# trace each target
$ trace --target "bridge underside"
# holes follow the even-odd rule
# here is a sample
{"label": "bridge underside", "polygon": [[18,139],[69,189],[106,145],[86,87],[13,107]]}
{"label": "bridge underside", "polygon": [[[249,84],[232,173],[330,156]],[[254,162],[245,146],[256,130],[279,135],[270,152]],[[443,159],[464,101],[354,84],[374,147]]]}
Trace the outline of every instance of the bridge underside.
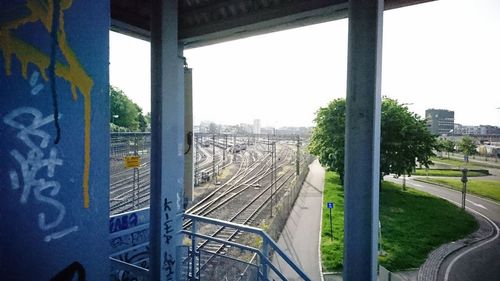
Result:
{"label": "bridge underside", "polygon": [[[348,4],[347,0],[218,0],[180,0],[178,6],[178,36],[185,48],[197,47],[240,38],[335,20],[347,17]],[[152,0],[111,0],[111,29],[115,31],[150,41]],[[384,5],[386,10],[432,1],[434,0],[386,0]]]}

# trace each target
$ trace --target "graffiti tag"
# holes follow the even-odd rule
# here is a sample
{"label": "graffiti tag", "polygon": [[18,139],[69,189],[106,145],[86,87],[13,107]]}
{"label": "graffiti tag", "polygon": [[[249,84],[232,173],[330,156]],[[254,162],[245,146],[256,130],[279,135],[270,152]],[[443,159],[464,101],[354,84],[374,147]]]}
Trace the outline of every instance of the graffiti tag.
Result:
{"label": "graffiti tag", "polygon": [[[31,107],[21,107],[12,111],[4,117],[3,122],[14,129],[18,130],[16,137],[27,147],[25,152],[16,149],[10,150],[10,155],[14,158],[18,165],[20,172],[13,170],[8,171],[12,190],[22,190],[19,201],[23,205],[28,203],[32,194],[36,201],[40,202],[54,209],[56,214],[51,220],[43,210],[38,215],[38,226],[41,231],[51,231],[60,225],[64,218],[66,213],[66,209],[64,205],[54,197],[59,193],[61,186],[58,181],[53,179],[56,171],[56,166],[63,166],[63,160],[58,157],[56,147],[48,147],[50,135],[41,128],[54,121],[54,115],[44,116],[40,111]],[[45,236],[44,241],[49,242],[52,240],[59,239],[69,234],[78,230],[78,226],[74,226],[63,230],[54,232]]]}
{"label": "graffiti tag", "polygon": [[138,225],[138,217],[136,213],[133,213],[129,214],[117,217],[111,217],[109,223],[109,229],[110,233],[113,233],[121,230],[125,230],[127,229]]}

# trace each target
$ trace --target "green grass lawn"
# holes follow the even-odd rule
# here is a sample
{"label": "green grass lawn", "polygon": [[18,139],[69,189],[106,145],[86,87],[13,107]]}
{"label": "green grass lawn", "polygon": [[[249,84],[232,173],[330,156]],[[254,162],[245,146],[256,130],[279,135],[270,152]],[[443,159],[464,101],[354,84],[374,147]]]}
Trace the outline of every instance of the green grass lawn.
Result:
{"label": "green grass lawn", "polygon": [[[384,182],[380,197],[380,217],[382,228],[382,248],[386,255],[379,258],[380,264],[392,271],[419,267],[425,260],[428,254],[443,243],[459,239],[474,231],[477,227],[477,223],[471,215],[463,212],[458,208],[445,200],[411,189],[403,192],[399,186],[388,182]],[[340,184],[338,175],[328,171],[325,180],[325,188],[323,202],[323,213],[321,250],[323,271],[338,271],[342,270],[343,246],[343,209],[344,205],[343,190]],[[326,205],[327,202],[334,202],[333,216],[334,240],[330,234],[329,211]],[[454,221],[458,223],[449,223]]]}
{"label": "green grass lawn", "polygon": [[[457,169],[428,169],[427,171],[424,169],[416,169],[416,170],[413,174],[413,175],[422,176],[431,176],[452,177],[460,177],[463,175],[462,174],[461,170]],[[467,174],[469,178],[470,177],[476,177],[489,175],[489,172],[486,170],[469,170]]]}
{"label": "green grass lawn", "polygon": [[[463,161],[455,159],[451,159],[435,157],[431,157],[431,159],[433,162],[437,162],[447,164],[454,167],[455,168],[461,168],[466,166],[466,163]],[[468,168],[478,168],[480,167],[474,165],[476,164],[474,163],[469,162],[467,165]]]}
{"label": "green grass lawn", "polygon": [[[463,160],[443,158],[437,157],[431,157],[432,162],[439,162],[444,163],[457,168],[461,168],[467,166],[467,168],[472,169],[491,168],[499,168],[499,166],[494,164],[482,163],[469,161],[466,166],[466,164]],[[469,156],[469,160],[471,160],[473,156]]]}
{"label": "green grass lawn", "polygon": [[[473,179],[468,181],[467,186],[467,191],[474,194],[492,199],[500,202],[500,181],[496,180],[485,180]],[[462,189],[462,183],[460,179],[454,179],[432,178],[428,178],[424,180],[428,182],[442,184],[454,189],[461,191]]]}

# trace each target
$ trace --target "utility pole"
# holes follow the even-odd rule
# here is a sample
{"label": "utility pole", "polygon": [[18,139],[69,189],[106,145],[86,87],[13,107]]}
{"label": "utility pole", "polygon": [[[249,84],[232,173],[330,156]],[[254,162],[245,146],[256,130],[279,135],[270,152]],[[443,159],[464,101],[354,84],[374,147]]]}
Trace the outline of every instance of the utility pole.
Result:
{"label": "utility pole", "polygon": [[224,135],[225,141],[225,146],[223,152],[223,160],[225,164],[226,158],[227,142],[227,134]]}
{"label": "utility pole", "polygon": [[198,179],[198,172],[199,166],[198,168],[199,162],[199,140],[199,136],[197,135],[195,135],[195,142],[193,146],[194,152],[195,152],[194,169],[194,184],[195,186],[199,184]]}
{"label": "utility pole", "polygon": [[[139,172],[139,166],[133,168],[133,204],[132,204],[134,209],[138,209],[140,204],[139,200],[140,200],[139,194],[140,194],[139,190],[140,186],[139,184],[140,179]],[[134,151],[133,155],[137,157],[139,157],[138,150],[138,137],[135,133],[134,138]]]}
{"label": "utility pole", "polygon": [[268,145],[267,150],[270,151],[270,137],[268,133],[267,140],[268,138],[267,145]]}
{"label": "utility pole", "polygon": [[[233,150],[233,156],[235,156],[234,154],[237,152],[235,152],[236,142],[237,138],[236,140],[236,134],[234,134],[233,137],[233,147],[232,145]],[[235,157],[233,158],[236,159]]]}
{"label": "utility pole", "polygon": [[296,158],[296,175],[299,176],[300,172],[300,145],[301,145],[300,141],[300,137],[301,136],[297,135],[297,142],[296,147],[297,145]]}
{"label": "utility pole", "polygon": [[[277,158],[276,143],[276,139],[273,143],[273,147],[274,163],[273,171],[274,175],[273,188],[273,195],[275,191],[276,193],[277,185],[276,187],[277,177]],[[273,197],[274,199],[274,196]]]}
{"label": "utility pole", "polygon": [[273,191],[275,179],[274,176],[275,176],[274,171],[275,163],[274,152],[274,142],[272,142],[271,145],[270,149],[271,161],[271,170],[270,172],[271,176],[270,193],[271,191],[270,198],[270,205],[271,203],[270,212],[272,218],[273,216],[273,208],[274,204],[273,199],[274,189]]}
{"label": "utility pole", "polygon": [[212,165],[212,174],[214,181],[215,184],[217,181],[217,177],[215,171],[215,134],[213,134],[212,137],[213,150]]}

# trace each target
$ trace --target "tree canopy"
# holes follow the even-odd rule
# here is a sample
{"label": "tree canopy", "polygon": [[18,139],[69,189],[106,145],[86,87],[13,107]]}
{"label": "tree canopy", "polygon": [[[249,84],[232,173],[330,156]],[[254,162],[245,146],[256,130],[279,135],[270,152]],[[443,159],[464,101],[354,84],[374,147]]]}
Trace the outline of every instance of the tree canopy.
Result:
{"label": "tree canopy", "polygon": [[145,131],[149,128],[150,120],[149,115],[144,116],[141,107],[136,104],[126,96],[122,90],[116,87],[110,85],[109,93],[110,97],[110,115],[111,131]]}
{"label": "tree canopy", "polygon": [[448,158],[450,158],[450,153],[454,152],[455,150],[455,144],[452,140],[446,139],[439,139],[438,142],[438,151],[443,151],[447,152]]}
{"label": "tree canopy", "polygon": [[345,119],[346,103],[345,99],[336,99],[329,103],[327,107],[322,107],[316,112],[316,116],[314,120],[316,126],[313,131],[309,145],[309,150],[311,154],[318,156],[320,163],[328,168],[329,170],[337,172],[340,176],[341,181],[343,182],[344,170],[344,154],[345,132]]}
{"label": "tree canopy", "polygon": [[461,139],[462,140],[458,143],[458,147],[461,152],[465,155],[472,155],[476,154],[476,147],[477,147],[474,140],[471,138],[467,136],[466,136]]}
{"label": "tree canopy", "polygon": [[[428,131],[425,120],[408,110],[408,108],[394,99],[384,98],[382,102],[380,159],[380,171],[382,175],[392,174],[401,175],[410,175],[418,163],[427,167],[432,164],[430,157],[434,155],[433,151],[437,146],[436,137]],[[329,169],[340,174],[342,180],[344,172],[345,115],[346,105],[345,99],[337,99],[329,103],[327,107],[321,108],[317,111],[315,120],[316,126],[313,130],[309,150],[312,154],[318,156],[320,163]]]}

